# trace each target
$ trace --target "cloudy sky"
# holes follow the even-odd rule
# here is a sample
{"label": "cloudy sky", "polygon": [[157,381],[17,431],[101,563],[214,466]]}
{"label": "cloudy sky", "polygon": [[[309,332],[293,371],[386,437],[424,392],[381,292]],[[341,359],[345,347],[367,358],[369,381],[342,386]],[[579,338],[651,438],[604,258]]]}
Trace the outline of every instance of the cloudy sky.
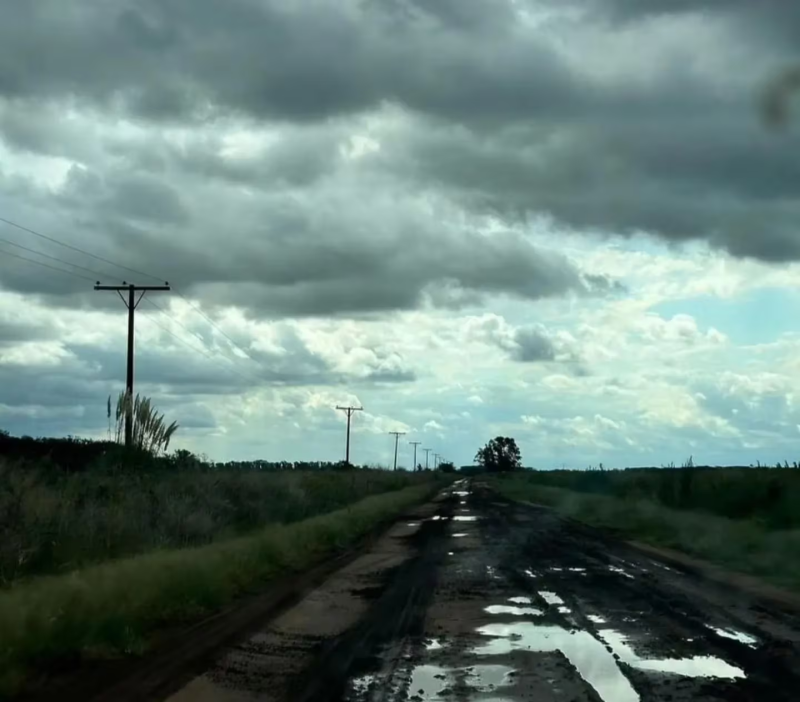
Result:
{"label": "cloudy sky", "polygon": [[783,0],[96,0],[0,1],[0,217],[26,229],[0,221],[0,427],[16,434],[106,436],[105,398],[125,386],[126,311],[115,293],[93,291],[92,283],[172,283],[174,291],[147,295],[137,314],[136,387],[181,425],[176,444],[221,460],[244,458],[339,460],[344,455],[344,417],[335,404],[364,404],[354,420],[353,461],[388,464],[396,431],[403,431],[399,463],[409,465],[411,439],[463,465],[488,438],[500,434],[516,437],[528,466],[653,465],[684,461],[742,464],[800,458],[800,110],[792,117],[792,90],[800,80],[800,4]]}

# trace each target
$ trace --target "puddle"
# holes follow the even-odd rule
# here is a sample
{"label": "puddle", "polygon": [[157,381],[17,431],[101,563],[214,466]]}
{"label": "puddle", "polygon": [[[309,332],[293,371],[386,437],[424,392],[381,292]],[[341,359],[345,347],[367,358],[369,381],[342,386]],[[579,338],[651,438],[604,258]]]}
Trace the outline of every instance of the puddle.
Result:
{"label": "puddle", "polygon": [[758,639],[743,632],[731,629],[723,629],[706,624],[705,626],[709,629],[713,631],[719,636],[739,642],[753,648],[756,648],[758,644]]}
{"label": "puddle", "polygon": [[489,693],[499,688],[510,686],[514,683],[513,676],[516,673],[515,669],[508,666],[498,665],[478,665],[469,667],[465,681],[468,686],[481,693]]}
{"label": "puddle", "polygon": [[567,569],[571,572],[581,573],[585,573],[587,569],[580,567],[572,567]]}
{"label": "puddle", "polygon": [[678,571],[672,568],[660,563],[654,561],[650,561],[652,564],[660,568],[673,573],[678,573]]}
{"label": "puddle", "polygon": [[622,568],[615,566],[608,566],[608,569],[612,572],[622,575],[630,579],[635,579],[634,576],[629,573]]}
{"label": "puddle", "polygon": [[450,556],[454,556],[454,552],[448,552],[449,557]]}
{"label": "puddle", "polygon": [[529,597],[525,596],[519,596],[515,597],[508,598],[508,601],[517,604],[531,604],[533,600]]}
{"label": "puddle", "polygon": [[417,527],[419,526],[419,522],[409,522],[411,523],[407,523],[407,527]]}
{"label": "puddle", "polygon": [[541,591],[536,593],[545,600],[548,604],[553,605],[564,605],[564,601],[555,593],[547,591]]}
{"label": "puddle", "polygon": [[532,607],[524,607],[508,605],[491,605],[484,608],[484,611],[490,614],[509,614],[518,616],[529,615],[542,615],[543,611],[540,609]]}
{"label": "puddle", "polygon": [[456,521],[460,521],[464,522],[465,521],[472,522],[477,520],[476,516],[457,515],[452,518]]}
{"label": "puddle", "polygon": [[468,496],[471,493],[468,491],[454,491],[453,494],[457,496],[464,497]]}
{"label": "puddle", "polygon": [[588,615],[587,617],[592,623],[597,624],[605,624],[607,620],[601,616],[597,615]]}
{"label": "puddle", "polygon": [[477,629],[478,633],[491,638],[488,643],[474,649],[473,653],[479,655],[504,655],[516,650],[535,652],[550,652],[559,651],[566,656],[585,681],[593,687],[603,702],[639,702],[639,696],[621,670],[615,659],[615,654],[623,662],[642,671],[669,673],[690,677],[735,679],[745,677],[742,671],[720,659],[709,656],[699,656],[683,659],[647,659],[639,657],[622,634],[610,629],[600,630],[600,638],[596,638],[586,631],[565,629],[557,626],[540,626],[527,621],[513,624],[488,624]]}
{"label": "puddle", "polygon": [[564,569],[561,567],[551,567],[549,570],[552,572],[562,572]]}
{"label": "puddle", "polygon": [[465,537],[468,535],[465,533],[456,533],[452,535],[455,538]]}
{"label": "puddle", "polygon": [[677,659],[640,659],[628,643],[625,636],[613,630],[602,630],[598,633],[604,641],[609,644],[622,661],[640,670],[669,673],[690,677],[696,677],[732,679],[745,677],[743,671],[718,658],[710,656],[695,656],[691,658]]}
{"label": "puddle", "polygon": [[444,646],[439,640],[435,639],[430,639],[425,642],[425,650],[430,651],[440,650],[444,648]]}
{"label": "puddle", "polygon": [[524,572],[526,575],[532,578],[534,578],[538,577],[532,570],[528,569],[527,568]]}
{"label": "puddle", "polygon": [[465,505],[466,504],[466,500],[461,500],[459,504],[461,505]]}
{"label": "puddle", "polygon": [[412,672],[407,694],[407,699],[414,699],[417,695],[427,702],[443,702],[448,698],[442,695],[447,689],[451,683],[449,671],[441,667],[432,665],[421,665],[415,667]]}
{"label": "puddle", "polygon": [[572,610],[569,608],[565,606],[562,606],[558,607],[558,612],[562,614],[571,614]]}
{"label": "puddle", "polygon": [[439,515],[436,515],[432,517],[431,518],[432,521],[437,521],[443,519],[443,517]]}
{"label": "puddle", "polygon": [[370,687],[373,683],[377,679],[375,675],[365,675],[357,678],[353,678],[350,683],[353,693],[360,694],[367,693]]}
{"label": "puddle", "polygon": [[613,657],[601,642],[583,630],[572,633],[560,627],[552,626],[539,626],[527,622],[515,624],[491,624],[480,627],[478,633],[492,638],[488,643],[475,649],[474,653],[480,655],[503,655],[517,649],[534,652],[550,652],[561,651],[580,674],[595,690],[604,702],[639,702],[639,697],[628,680],[622,673]]}

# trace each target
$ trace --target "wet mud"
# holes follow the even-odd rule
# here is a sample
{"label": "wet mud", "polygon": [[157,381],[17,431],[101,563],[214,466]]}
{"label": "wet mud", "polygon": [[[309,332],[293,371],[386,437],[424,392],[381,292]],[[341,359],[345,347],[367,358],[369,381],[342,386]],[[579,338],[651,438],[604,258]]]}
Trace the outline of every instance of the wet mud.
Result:
{"label": "wet mud", "polygon": [[800,611],[702,576],[696,569],[665,561],[581,524],[561,518],[548,509],[506,501],[479,482],[461,480],[431,503],[407,514],[362,553],[276,617],[218,655],[213,662],[169,695],[156,698],[173,702],[430,702],[552,702],[656,702],[721,701],[795,702],[800,699]]}

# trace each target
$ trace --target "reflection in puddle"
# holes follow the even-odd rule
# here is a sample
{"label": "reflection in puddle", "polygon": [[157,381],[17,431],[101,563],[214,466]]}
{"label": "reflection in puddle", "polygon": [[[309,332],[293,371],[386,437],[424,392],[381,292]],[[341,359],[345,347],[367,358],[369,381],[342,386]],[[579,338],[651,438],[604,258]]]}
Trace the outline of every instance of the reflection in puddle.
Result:
{"label": "reflection in puddle", "polygon": [[585,573],[587,569],[580,567],[572,567],[567,569],[571,572],[584,573]]}
{"label": "reflection in puddle", "polygon": [[436,521],[440,520],[443,518],[439,515],[434,515],[436,516],[431,517],[431,520]]}
{"label": "reflection in puddle", "polygon": [[553,605],[563,605],[564,601],[555,593],[547,591],[541,591],[537,594],[544,599],[548,604]]}
{"label": "reflection in puddle", "polygon": [[454,533],[453,536],[454,538],[458,538],[467,536],[467,534],[465,533]]}
{"label": "reflection in puddle", "polygon": [[411,523],[407,523],[407,527],[417,527],[419,526],[419,522],[409,522]]}
{"label": "reflection in puddle", "polygon": [[468,491],[454,491],[453,494],[457,496],[464,497],[468,496],[471,493]]}
{"label": "reflection in puddle", "polygon": [[630,574],[622,568],[615,566],[608,566],[608,569],[612,572],[622,575],[630,579],[634,579],[634,576]]}
{"label": "reflection in puddle", "polygon": [[524,571],[526,575],[532,578],[536,578],[537,576],[536,574],[531,571],[533,570],[527,569]]}
{"label": "reflection in puddle", "polygon": [[758,639],[743,632],[731,629],[725,629],[719,628],[706,624],[705,626],[709,629],[715,632],[718,636],[737,641],[755,649],[758,644]]}
{"label": "reflection in puddle", "polygon": [[375,675],[368,674],[363,676],[358,677],[351,680],[350,684],[353,692],[360,695],[368,692],[370,687],[376,679]]}
{"label": "reflection in puddle", "polygon": [[477,520],[477,516],[465,516],[459,515],[452,518],[456,521],[467,521],[471,522]]}
{"label": "reflection in puddle", "polygon": [[606,619],[601,616],[597,615],[588,615],[587,617],[592,623],[597,624],[604,624],[606,623]]}
{"label": "reflection in puddle", "polygon": [[576,630],[571,631],[557,626],[540,626],[527,621],[511,624],[488,624],[477,629],[477,633],[492,638],[489,642],[474,649],[473,653],[480,655],[504,655],[516,650],[536,652],[550,652],[559,651],[566,656],[587,683],[593,687],[604,702],[639,702],[639,696],[618,666],[615,655],[623,662],[639,670],[675,674],[684,676],[733,679],[745,677],[742,671],[720,659],[709,656],[700,656],[684,659],[643,659],[637,655],[624,636],[614,630],[606,629],[600,631],[601,641],[586,631]]}
{"label": "reflection in puddle", "polygon": [[524,607],[508,605],[491,605],[484,608],[484,611],[490,614],[508,614],[520,616],[525,615],[542,615],[543,611],[537,608],[531,607]]}
{"label": "reflection in puddle", "polygon": [[558,612],[561,614],[569,614],[573,611],[571,609],[565,606],[562,606],[558,607]]}
{"label": "reflection in puddle", "polygon": [[532,601],[530,597],[524,596],[519,596],[515,597],[508,598],[508,602],[509,601],[516,604],[531,604]]}
{"label": "reflection in puddle", "polygon": [[510,686],[513,682],[514,669],[508,666],[498,665],[478,665],[469,667],[466,678],[466,684],[478,692],[487,693],[492,692],[497,688]]}
{"label": "reflection in puddle", "polygon": [[438,702],[443,701],[447,698],[441,695],[443,694],[451,682],[449,672],[445,669],[441,667],[432,665],[421,665],[415,667],[412,671],[411,679],[408,689],[408,698],[412,699],[417,695],[427,702]]}
{"label": "reflection in puddle", "polygon": [[731,665],[721,659],[710,656],[696,656],[691,658],[679,659],[649,660],[639,658],[627,642],[626,637],[617,631],[605,629],[599,632],[600,636],[610,645],[621,660],[641,670],[671,673],[692,677],[703,677],[733,679],[745,677],[742,670]]}
{"label": "reflection in puddle", "polygon": [[440,650],[444,648],[444,646],[439,640],[435,639],[430,639],[425,642],[425,650],[430,651]]}
{"label": "reflection in puddle", "polygon": [[481,655],[503,655],[515,650],[525,650],[533,652],[562,652],[585,680],[593,687],[604,702],[638,702],[639,697],[603,644],[585,631],[570,632],[560,627],[552,626],[538,626],[528,622],[515,624],[491,624],[480,627],[477,631],[483,635],[493,637],[488,643],[475,649],[474,653]]}
{"label": "reflection in puddle", "polygon": [[454,552],[448,552],[449,557],[450,556],[454,556]]}

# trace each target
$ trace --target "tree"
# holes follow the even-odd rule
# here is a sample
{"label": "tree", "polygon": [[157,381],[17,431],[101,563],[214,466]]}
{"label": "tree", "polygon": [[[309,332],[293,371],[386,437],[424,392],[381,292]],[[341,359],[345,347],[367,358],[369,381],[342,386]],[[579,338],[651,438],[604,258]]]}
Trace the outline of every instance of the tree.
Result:
{"label": "tree", "polygon": [[499,436],[489,442],[482,448],[477,453],[474,460],[486,470],[492,472],[504,472],[516,470],[521,468],[521,453],[513,438]]}
{"label": "tree", "polygon": [[454,464],[448,461],[449,462],[444,462],[440,463],[438,467],[441,472],[448,473],[452,473],[456,472],[456,468]]}

